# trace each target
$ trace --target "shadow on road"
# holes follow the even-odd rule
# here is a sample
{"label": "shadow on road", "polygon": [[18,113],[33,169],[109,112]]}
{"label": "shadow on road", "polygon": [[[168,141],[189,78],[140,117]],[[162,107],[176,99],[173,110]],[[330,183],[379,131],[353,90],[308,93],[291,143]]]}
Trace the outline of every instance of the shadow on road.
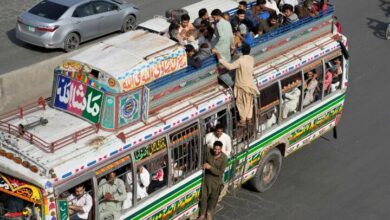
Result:
{"label": "shadow on road", "polygon": [[385,22],[375,19],[371,18],[367,18],[367,24],[369,28],[373,30],[373,35],[377,37],[378,38],[382,39],[386,39],[385,36],[386,29],[388,24],[389,23]]}
{"label": "shadow on road", "polygon": [[[388,25],[390,22],[390,20],[386,20],[385,22],[372,18],[367,18],[367,26],[371,29],[373,30],[373,34],[378,38],[382,39],[386,39],[385,36],[386,29]],[[390,15],[390,1],[386,0],[380,0],[379,8],[383,11],[386,18],[388,18]]]}
{"label": "shadow on road", "polygon": [[50,53],[63,51],[60,49],[49,49],[29,44],[19,40],[16,37],[15,28],[12,29],[6,32],[7,37],[13,44],[26,49],[38,52],[45,53]]}

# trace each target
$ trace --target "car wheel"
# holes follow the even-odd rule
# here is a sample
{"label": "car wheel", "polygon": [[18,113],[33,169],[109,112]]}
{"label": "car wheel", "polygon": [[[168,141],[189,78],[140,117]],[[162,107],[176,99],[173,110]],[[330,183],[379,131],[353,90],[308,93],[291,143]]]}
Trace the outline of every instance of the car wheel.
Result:
{"label": "car wheel", "polygon": [[278,176],[280,172],[282,163],[282,156],[279,150],[275,148],[274,148],[265,155],[261,160],[257,171],[255,175],[249,182],[253,189],[259,192],[264,192],[271,188],[274,183],[275,183]]}
{"label": "car wheel", "polygon": [[122,33],[132,30],[134,30],[136,26],[136,18],[132,15],[128,15],[124,20],[122,25],[121,32],[124,32]]}
{"label": "car wheel", "polygon": [[67,53],[68,52],[72,51],[78,48],[80,43],[80,38],[78,34],[74,33],[69,33],[71,34],[68,34],[64,41],[64,49]]}

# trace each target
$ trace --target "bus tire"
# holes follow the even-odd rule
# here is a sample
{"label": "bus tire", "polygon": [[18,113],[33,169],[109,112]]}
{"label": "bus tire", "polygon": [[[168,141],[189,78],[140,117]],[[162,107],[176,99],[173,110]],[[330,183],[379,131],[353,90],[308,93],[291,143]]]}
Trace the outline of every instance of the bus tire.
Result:
{"label": "bus tire", "polygon": [[252,179],[250,179],[249,183],[255,191],[262,192],[269,190],[276,181],[280,172],[282,164],[282,156],[280,151],[276,148],[275,148],[271,150],[261,159],[261,160],[258,168],[255,175]]}

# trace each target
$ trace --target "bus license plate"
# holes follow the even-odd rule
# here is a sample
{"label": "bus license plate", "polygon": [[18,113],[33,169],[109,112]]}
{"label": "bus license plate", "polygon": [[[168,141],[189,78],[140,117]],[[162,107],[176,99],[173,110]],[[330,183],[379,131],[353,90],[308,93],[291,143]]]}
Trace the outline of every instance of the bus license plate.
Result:
{"label": "bus license plate", "polygon": [[35,32],[35,27],[28,26],[27,29],[28,27],[28,31],[33,32]]}

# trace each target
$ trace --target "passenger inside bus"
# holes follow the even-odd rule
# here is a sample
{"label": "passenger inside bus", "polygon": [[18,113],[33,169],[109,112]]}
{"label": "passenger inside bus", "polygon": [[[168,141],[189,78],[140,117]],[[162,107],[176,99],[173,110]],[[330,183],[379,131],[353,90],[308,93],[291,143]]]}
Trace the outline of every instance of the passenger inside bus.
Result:
{"label": "passenger inside bus", "polygon": [[151,181],[149,186],[148,189],[148,193],[150,194],[159,189],[167,185],[168,177],[168,157],[166,154],[162,163],[160,163],[160,168],[157,169],[157,171],[153,172],[151,177]]}
{"label": "passenger inside bus", "polygon": [[90,211],[93,205],[93,200],[91,196],[87,191],[86,193],[85,186],[81,184],[74,188],[74,193],[73,193],[67,197],[68,205],[69,210],[70,220],[84,220],[88,219]]}
{"label": "passenger inside bus", "polygon": [[315,93],[318,85],[318,81],[317,78],[318,76],[315,68],[307,73],[307,78],[303,86],[305,91],[304,95],[303,104],[304,107],[309,105],[315,101],[315,97],[316,97]]}
{"label": "passenger inside bus", "polygon": [[301,94],[301,92],[299,88],[297,86],[290,91],[284,94],[285,97],[283,107],[282,118],[285,119],[291,114],[289,113],[293,113],[297,112],[297,108],[299,107],[299,102]]}
{"label": "passenger inside bus", "polygon": [[122,209],[122,203],[127,197],[125,185],[122,179],[118,178],[115,171],[109,173],[106,177],[101,180],[99,184],[98,194],[99,204],[99,209],[100,219],[112,219],[117,220],[120,216],[120,212]]}

